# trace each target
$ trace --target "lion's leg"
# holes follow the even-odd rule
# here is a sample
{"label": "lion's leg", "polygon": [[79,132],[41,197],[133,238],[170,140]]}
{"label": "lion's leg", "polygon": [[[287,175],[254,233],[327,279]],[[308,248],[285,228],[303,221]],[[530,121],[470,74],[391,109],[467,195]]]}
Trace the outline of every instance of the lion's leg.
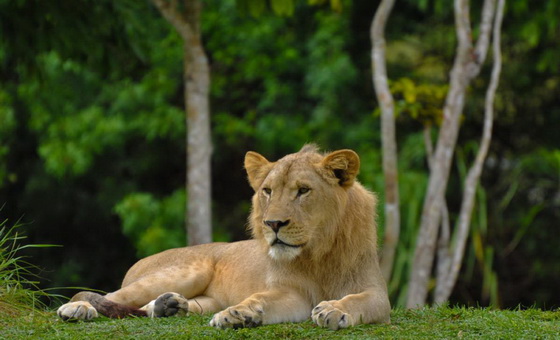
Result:
{"label": "lion's leg", "polygon": [[64,320],[87,320],[97,318],[99,313],[112,318],[120,318],[133,315],[138,316],[146,316],[146,312],[134,307],[125,305],[111,301],[97,293],[84,291],[74,295],[70,302],[63,305],[58,309],[57,314]]}
{"label": "lion's leg", "polygon": [[189,311],[195,313],[200,314],[211,313],[215,313],[223,309],[223,307],[218,301],[213,298],[206,296],[197,296],[189,300]]}
{"label": "lion's leg", "polygon": [[273,289],[265,292],[254,294],[237,305],[228,308],[214,315],[209,325],[219,328],[228,328],[251,327],[257,326],[263,324],[271,324],[287,322],[300,322],[309,318],[311,311],[311,303],[295,290],[287,289]]}
{"label": "lion's leg", "polygon": [[183,267],[174,267],[164,268],[136,280],[116,291],[112,293],[107,294],[106,298],[112,301],[131,306],[140,307],[145,305],[161,296],[163,294],[171,292],[177,293],[188,299],[202,294],[208,286],[213,276],[213,268],[200,266],[187,266]]}
{"label": "lion's leg", "polygon": [[[208,285],[212,277],[212,268],[208,266],[187,266],[181,267],[174,267],[164,268],[150,274],[141,277],[120,289],[103,297],[90,292],[84,292],[76,294],[69,303],[65,304],[58,309],[59,316],[64,319],[72,319],[87,320],[97,317],[98,312],[111,317],[122,317],[136,313],[141,306],[146,306],[139,312],[150,315],[147,305],[153,300],[154,304],[157,298],[161,297],[160,301],[163,305],[163,311],[155,316],[169,316],[186,309],[187,299],[201,295]],[[163,295],[171,291],[182,298],[164,299]],[[126,312],[113,313],[115,309],[126,310]]]}

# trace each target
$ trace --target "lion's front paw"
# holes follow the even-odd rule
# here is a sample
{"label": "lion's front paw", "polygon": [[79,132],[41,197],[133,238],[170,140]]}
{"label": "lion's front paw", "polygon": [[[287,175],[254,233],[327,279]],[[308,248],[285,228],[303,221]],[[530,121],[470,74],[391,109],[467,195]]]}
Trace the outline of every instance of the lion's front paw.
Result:
{"label": "lion's front paw", "polygon": [[83,301],[77,301],[75,302],[70,302],[63,305],[57,310],[57,314],[61,319],[65,321],[82,320],[90,320],[99,316],[96,310],[89,302]]}
{"label": "lion's front paw", "polygon": [[312,311],[312,320],[318,325],[322,327],[327,327],[333,330],[335,330],[348,327],[354,324],[353,320],[351,315],[333,306],[332,301],[323,301],[316,306]]}
{"label": "lion's front paw", "polygon": [[148,317],[167,317],[175,315],[182,315],[187,314],[189,309],[188,304],[188,299],[177,293],[169,292],[161,295],[155,300],[152,301],[142,309],[146,310]]}
{"label": "lion's front paw", "polygon": [[262,324],[263,311],[260,309],[254,310],[245,306],[233,306],[215,314],[209,324],[214,327],[223,329],[228,328],[256,327]]}

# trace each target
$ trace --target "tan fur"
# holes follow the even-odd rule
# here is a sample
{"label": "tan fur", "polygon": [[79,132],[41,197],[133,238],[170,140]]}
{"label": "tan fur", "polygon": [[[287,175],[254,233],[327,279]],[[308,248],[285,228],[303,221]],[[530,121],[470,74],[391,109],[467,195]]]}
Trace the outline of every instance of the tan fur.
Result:
{"label": "tan fur", "polygon": [[[361,323],[389,323],[390,307],[385,283],[379,270],[375,219],[376,197],[356,181],[360,163],[358,155],[350,150],[341,150],[325,155],[318,153],[315,146],[307,145],[300,152],[286,156],[275,163],[254,152],[248,152],[244,161],[250,184],[255,191],[249,223],[253,239],[234,243],[217,243],[170,250],[142,259],[127,272],[121,289],[104,297],[116,305],[123,304],[141,309],[151,316],[164,316],[174,314],[176,309],[200,313],[215,312],[210,325],[221,328],[244,327],[283,322],[298,322],[311,317],[318,325],[334,329],[342,328]],[[83,303],[75,301],[60,308],[59,315],[64,318],[88,319],[97,315],[90,309],[97,306],[87,298]],[[162,307],[162,300],[174,301],[175,310]],[[162,296],[168,292],[178,293],[173,295]]]}

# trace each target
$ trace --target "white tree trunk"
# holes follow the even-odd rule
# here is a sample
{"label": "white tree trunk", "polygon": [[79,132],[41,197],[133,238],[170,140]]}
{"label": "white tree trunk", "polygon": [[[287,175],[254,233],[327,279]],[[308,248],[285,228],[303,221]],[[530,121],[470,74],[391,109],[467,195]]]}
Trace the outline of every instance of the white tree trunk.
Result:
{"label": "white tree trunk", "polygon": [[495,0],[485,0],[480,28],[480,34],[475,49],[472,44],[472,34],[470,25],[469,0],[455,0],[455,19],[458,41],[458,45],[454,63],[450,76],[450,88],[446,98],[443,121],[439,133],[422,214],[421,223],[414,255],[413,264],[407,299],[407,308],[413,308],[423,306],[427,300],[428,285],[432,270],[437,234],[443,203],[443,199],[447,185],[451,164],[460,126],[460,117],[463,111],[467,87],[471,81],[479,72],[486,55],[495,6]]}
{"label": "white tree trunk", "polygon": [[397,150],[394,115],[394,102],[388,84],[385,53],[386,45],[384,37],[385,26],[395,1],[391,0],[383,0],[378,7],[371,25],[370,36],[372,43],[372,56],[373,82],[381,112],[382,145],[383,155],[383,168],[385,183],[385,224],[383,248],[381,258],[381,269],[385,279],[389,281],[391,276],[397,244],[399,239],[400,227],[399,195],[397,157]]}
{"label": "white tree trunk", "polygon": [[168,1],[164,0],[153,0],[153,2],[163,15],[174,27],[181,36],[184,43],[184,71],[187,138],[187,204],[186,222],[187,236],[189,245],[212,242],[211,199],[211,165],[210,161],[212,150],[210,124],[209,91],[210,83],[210,72],[207,58],[202,43],[200,31],[200,18],[202,7],[200,0],[184,0],[181,6],[178,6],[177,0]]}

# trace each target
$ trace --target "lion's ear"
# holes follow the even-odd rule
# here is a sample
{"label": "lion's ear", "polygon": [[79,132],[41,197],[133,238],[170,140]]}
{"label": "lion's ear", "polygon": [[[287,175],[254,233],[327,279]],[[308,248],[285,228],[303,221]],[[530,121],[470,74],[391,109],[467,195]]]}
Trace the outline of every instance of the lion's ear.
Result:
{"label": "lion's ear", "polygon": [[269,162],[266,158],[259,154],[255,152],[250,151],[245,154],[244,166],[247,172],[249,182],[252,188],[257,191],[266,177],[270,171],[274,163]]}
{"label": "lion's ear", "polygon": [[359,172],[360,164],[359,156],[352,150],[345,149],[333,152],[326,156],[321,163],[323,168],[328,171],[326,172],[336,178],[340,186],[347,187],[352,185]]}

